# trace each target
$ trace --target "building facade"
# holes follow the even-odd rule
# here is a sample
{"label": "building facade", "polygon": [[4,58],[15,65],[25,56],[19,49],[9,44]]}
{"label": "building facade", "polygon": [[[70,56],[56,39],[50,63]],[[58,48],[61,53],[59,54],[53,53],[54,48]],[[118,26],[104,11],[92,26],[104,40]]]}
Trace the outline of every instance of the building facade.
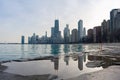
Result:
{"label": "building facade", "polygon": [[94,43],[100,43],[101,41],[101,26],[96,26],[95,28],[94,26],[93,33],[93,39]]}
{"label": "building facade", "polygon": [[21,44],[24,44],[25,42],[25,37],[23,36],[21,36]]}
{"label": "building facade", "polygon": [[83,22],[84,21],[80,20],[78,22],[78,41],[81,42],[83,37]]}
{"label": "building facade", "polygon": [[70,33],[69,26],[68,23],[64,29],[64,43],[69,43],[70,42],[69,37],[70,39]]}
{"label": "building facade", "polygon": [[114,32],[117,27],[115,24],[116,22],[116,17],[117,15],[120,11],[120,9],[113,9],[112,11],[111,9],[110,16],[110,31],[111,33]]}
{"label": "building facade", "polygon": [[93,29],[89,29],[87,32],[87,42],[91,43],[92,41],[93,43]]}
{"label": "building facade", "polygon": [[53,28],[51,28],[51,43],[63,43],[63,40],[61,35],[61,31],[59,31],[59,20],[55,20],[55,23]]}
{"label": "building facade", "polygon": [[72,43],[77,43],[78,41],[78,30],[77,29],[73,29],[72,32],[71,37]]}

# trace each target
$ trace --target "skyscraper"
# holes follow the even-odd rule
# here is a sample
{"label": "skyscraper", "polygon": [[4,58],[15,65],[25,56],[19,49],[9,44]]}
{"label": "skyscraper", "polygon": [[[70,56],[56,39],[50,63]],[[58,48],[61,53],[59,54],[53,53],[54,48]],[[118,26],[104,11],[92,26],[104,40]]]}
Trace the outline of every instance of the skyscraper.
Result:
{"label": "skyscraper", "polygon": [[59,31],[59,20],[55,20],[55,33],[58,33]]}
{"label": "skyscraper", "polygon": [[120,11],[120,9],[113,9],[112,11],[111,9],[110,16],[110,41],[112,42],[116,42],[117,41],[116,37],[115,37],[119,26],[119,22],[120,22],[118,18],[119,17],[120,17],[119,15]]}
{"label": "skyscraper", "polygon": [[83,37],[87,36],[86,35],[86,28],[84,26],[83,31]]}
{"label": "skyscraper", "polygon": [[83,22],[84,21],[80,20],[78,22],[78,40],[81,41],[82,41],[83,35]]}
{"label": "skyscraper", "polygon": [[55,23],[53,28],[51,28],[51,43],[61,43],[62,42],[61,37],[62,39],[61,35],[61,31],[59,31],[59,20],[55,20]]}
{"label": "skyscraper", "polygon": [[64,29],[64,41],[65,43],[69,43],[69,39],[70,35],[69,25],[67,23],[66,26]]}
{"label": "skyscraper", "polygon": [[87,32],[88,36],[87,34],[88,41],[86,42],[93,42],[93,29],[89,29]]}
{"label": "skyscraper", "polygon": [[33,35],[31,38],[31,42],[32,44],[36,44],[37,43],[36,38],[36,36],[34,32]]}
{"label": "skyscraper", "polygon": [[101,24],[101,34],[102,42],[106,42],[107,40],[107,32],[108,34],[107,26],[107,22],[108,21],[104,20],[103,21]]}
{"label": "skyscraper", "polygon": [[120,30],[120,12],[118,12],[115,18],[115,30],[116,32],[119,28]]}
{"label": "skyscraper", "polygon": [[113,9],[110,13],[110,32],[113,33],[111,32],[115,31],[116,26],[115,25],[115,18],[118,13],[119,11],[120,13],[120,9]]}
{"label": "skyscraper", "polygon": [[24,44],[25,42],[25,37],[23,36],[21,36],[21,44]]}
{"label": "skyscraper", "polygon": [[101,26],[96,26],[95,28],[94,26],[93,33],[93,39],[95,43],[97,43],[101,42]]}
{"label": "skyscraper", "polygon": [[51,38],[55,37],[54,36],[54,27],[52,27],[51,30]]}
{"label": "skyscraper", "polygon": [[78,42],[78,33],[77,29],[73,29],[72,32],[72,36],[71,37],[72,43],[74,43]]}
{"label": "skyscraper", "polygon": [[31,37],[28,37],[28,44],[31,44]]}

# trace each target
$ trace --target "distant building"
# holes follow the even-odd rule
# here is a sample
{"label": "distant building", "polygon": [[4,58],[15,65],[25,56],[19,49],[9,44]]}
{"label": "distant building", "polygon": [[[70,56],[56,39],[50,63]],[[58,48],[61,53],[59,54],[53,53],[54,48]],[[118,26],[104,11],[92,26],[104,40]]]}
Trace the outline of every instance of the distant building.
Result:
{"label": "distant building", "polygon": [[[59,33],[59,20],[55,20],[54,30],[55,29],[54,31],[55,33]],[[58,34],[56,34],[56,35],[57,35]]]}
{"label": "distant building", "polygon": [[31,44],[31,37],[28,37],[28,44]]}
{"label": "distant building", "polygon": [[94,26],[93,33],[93,39],[95,43],[97,43],[101,42],[101,26],[96,26],[95,28]]}
{"label": "distant building", "polygon": [[61,31],[59,31],[59,20],[55,20],[55,23],[53,28],[51,28],[51,43],[63,43],[62,36],[61,35]]}
{"label": "distant building", "polygon": [[39,36],[34,33],[33,34],[31,37],[28,37],[28,44],[38,44],[39,42]]}
{"label": "distant building", "polygon": [[84,21],[80,20],[78,22],[78,41],[82,41],[83,35],[83,22]]}
{"label": "distant building", "polygon": [[69,41],[71,44],[72,42],[72,34],[70,34]]}
{"label": "distant building", "polygon": [[77,43],[78,41],[78,33],[77,29],[74,29],[73,28],[71,37],[72,43]]}
{"label": "distant building", "polygon": [[87,32],[88,35],[87,36],[88,39],[87,42],[93,42],[93,29],[89,29]]}
{"label": "distant building", "polygon": [[31,38],[32,45],[33,44],[37,44],[36,36],[34,32],[33,35]]}
{"label": "distant building", "polygon": [[44,37],[43,35],[40,39],[40,42],[38,43],[45,44],[49,43],[49,38],[47,36],[47,32],[46,30]]}
{"label": "distant building", "polygon": [[21,36],[21,44],[24,44],[25,42],[25,37],[23,36]]}
{"label": "distant building", "polygon": [[101,24],[101,38],[102,42],[110,42],[110,20],[103,20],[103,22]]}
{"label": "distant building", "polygon": [[107,42],[110,42],[110,33],[111,35],[110,30],[110,20],[107,20]]}
{"label": "distant building", "polygon": [[115,18],[115,27],[116,25],[114,34],[115,38],[115,42],[120,42],[120,12],[118,12]]}
{"label": "distant building", "polygon": [[54,36],[54,27],[52,27],[51,30],[51,38],[55,37]]}
{"label": "distant building", "polygon": [[115,17],[115,30],[116,32],[119,28],[120,30],[120,12],[118,12]]}
{"label": "distant building", "polygon": [[120,30],[117,30],[120,28],[119,24],[120,26],[120,20],[119,22],[120,18],[120,9],[113,9],[112,11],[111,9],[110,16],[110,38],[111,42],[118,42],[119,40],[119,35],[118,37],[119,33]]}
{"label": "distant building", "polygon": [[70,39],[69,41],[70,35],[69,25],[67,24],[65,28],[64,29],[64,43],[69,43]]}
{"label": "distant building", "polygon": [[87,36],[86,35],[86,28],[84,26],[83,31],[83,37]]}
{"label": "distant building", "polygon": [[115,16],[119,16],[116,14],[119,14],[120,10],[120,9],[113,9],[110,13],[110,31],[111,33],[114,32],[117,27],[118,26],[114,23],[116,23],[116,19],[117,17]]}
{"label": "distant building", "polygon": [[102,37],[102,42],[107,42],[107,38],[108,34],[107,36],[108,33],[107,22],[108,21],[104,20],[103,21],[101,24],[101,37],[102,35],[101,39]]}

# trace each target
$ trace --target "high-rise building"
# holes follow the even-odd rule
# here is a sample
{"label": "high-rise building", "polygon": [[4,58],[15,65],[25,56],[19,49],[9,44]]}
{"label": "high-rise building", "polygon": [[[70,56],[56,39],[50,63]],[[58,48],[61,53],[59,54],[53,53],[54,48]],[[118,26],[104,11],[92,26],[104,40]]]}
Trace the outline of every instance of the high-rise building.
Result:
{"label": "high-rise building", "polygon": [[88,40],[87,42],[93,42],[93,29],[89,29],[87,32],[87,36]]}
{"label": "high-rise building", "polygon": [[110,32],[113,33],[111,32],[115,31],[116,27],[115,22],[116,24],[115,19],[117,15],[120,11],[120,9],[113,9],[110,13]]}
{"label": "high-rise building", "polygon": [[31,44],[31,37],[28,37],[28,44]]}
{"label": "high-rise building", "polygon": [[119,28],[120,30],[120,13],[119,11],[116,15],[115,20],[115,30],[116,32]]}
{"label": "high-rise building", "polygon": [[108,21],[104,20],[103,21],[101,24],[101,34],[102,42],[106,42],[107,40],[107,32],[108,34],[107,26],[107,22]]}
{"label": "high-rise building", "polygon": [[74,29],[73,28],[71,37],[72,43],[77,43],[78,41],[78,33],[77,29]]}
{"label": "high-rise building", "polygon": [[21,36],[21,44],[24,44],[25,42],[25,37],[23,36]]}
{"label": "high-rise building", "polygon": [[115,42],[118,41],[116,37],[116,35],[119,33],[116,33],[120,31],[118,31],[119,27],[119,23],[120,23],[119,19],[120,15],[119,17],[120,13],[120,9],[113,9],[112,11],[111,9],[110,16],[110,40],[111,42]]}
{"label": "high-rise building", "polygon": [[94,26],[93,33],[93,39],[95,43],[97,43],[101,42],[101,26],[96,26],[95,28]]}
{"label": "high-rise building", "polygon": [[68,23],[64,29],[64,43],[69,43],[69,41],[70,33],[69,26]]}
{"label": "high-rise building", "polygon": [[86,35],[86,28],[84,26],[83,31],[83,37],[87,36]]}
{"label": "high-rise building", "polygon": [[55,23],[53,28],[51,28],[51,43],[62,43],[63,42],[62,39],[61,35],[61,31],[59,31],[59,20],[55,20]]}
{"label": "high-rise building", "polygon": [[37,43],[36,38],[36,36],[34,32],[33,35],[31,38],[31,42],[32,44],[36,44]]}
{"label": "high-rise building", "polygon": [[52,27],[51,30],[51,38],[55,37],[54,36],[54,27]]}
{"label": "high-rise building", "polygon": [[78,40],[81,41],[82,41],[83,35],[83,22],[84,21],[80,20],[78,22]]}
{"label": "high-rise building", "polygon": [[54,24],[55,28],[55,33],[58,33],[59,31],[59,20],[55,20],[55,26]]}
{"label": "high-rise building", "polygon": [[107,42],[110,42],[110,20],[107,20]]}

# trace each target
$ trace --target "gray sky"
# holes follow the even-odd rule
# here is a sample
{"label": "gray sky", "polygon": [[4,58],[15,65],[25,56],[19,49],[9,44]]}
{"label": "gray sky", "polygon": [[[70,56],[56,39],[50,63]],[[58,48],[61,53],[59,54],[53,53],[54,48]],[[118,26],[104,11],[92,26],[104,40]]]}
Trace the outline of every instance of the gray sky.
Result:
{"label": "gray sky", "polygon": [[54,25],[54,21],[55,19],[59,19],[60,23],[60,29],[62,32],[66,24],[69,24],[70,29],[77,28],[77,24],[80,19],[82,19],[84,24],[84,27],[88,28],[86,29],[92,28],[95,26],[101,25],[101,23],[103,20],[104,19],[109,19],[109,14],[112,9],[120,7],[120,0],[0,0],[0,42],[20,42],[21,38],[21,35],[25,35],[26,37],[31,36],[34,32],[40,36],[44,35],[46,30],[48,32],[48,36],[50,36],[51,27],[55,26]]}

